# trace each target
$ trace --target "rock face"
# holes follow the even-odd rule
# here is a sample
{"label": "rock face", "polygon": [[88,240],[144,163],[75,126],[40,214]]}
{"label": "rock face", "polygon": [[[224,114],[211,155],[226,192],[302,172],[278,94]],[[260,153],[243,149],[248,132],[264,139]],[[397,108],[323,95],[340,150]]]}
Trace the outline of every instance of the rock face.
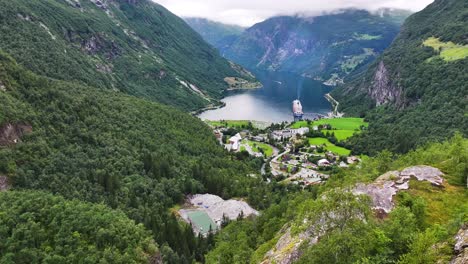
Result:
{"label": "rock face", "polygon": [[449,263],[454,264],[463,264],[468,263],[468,224],[465,224],[463,228],[460,229],[455,238],[456,243],[454,247],[454,251],[457,256]]}
{"label": "rock face", "polygon": [[5,92],[7,91],[6,87],[0,79],[0,91]]}
{"label": "rock face", "polygon": [[28,133],[32,132],[32,128],[30,125],[24,124],[14,124],[8,123],[1,126],[0,127],[0,146],[6,146],[15,144],[19,142],[22,136]]}
{"label": "rock face", "polygon": [[5,191],[7,191],[9,188],[8,178],[6,176],[0,175],[0,192]]}
{"label": "rock face", "polygon": [[401,190],[405,190],[409,188],[409,180],[413,177],[420,181],[428,181],[437,186],[442,186],[443,182],[443,174],[439,169],[428,166],[420,165],[422,166],[415,166],[404,169],[401,172],[397,171],[388,172],[376,179],[377,180],[370,184],[358,184],[352,192],[357,195],[364,194],[368,195],[372,198],[373,209],[377,211],[379,215],[384,216],[392,211],[394,207],[393,196]]}
{"label": "rock face", "polygon": [[428,181],[437,186],[441,186],[443,182],[443,177],[442,179],[443,174],[439,169],[428,166],[415,166],[413,167],[407,168],[403,170],[400,174],[401,180],[405,181],[411,177],[415,177],[416,178],[420,181]]}
{"label": "rock face", "polygon": [[400,106],[401,102],[402,89],[394,84],[391,79],[390,74],[383,61],[381,61],[376,71],[371,85],[368,90],[368,95],[375,101],[377,106],[388,103],[394,103]]}
{"label": "rock face", "polygon": [[345,10],[339,13],[312,17],[286,16],[274,17],[255,25],[247,30],[227,48],[224,48],[223,53],[227,58],[251,69],[256,69],[291,72],[326,81],[335,76],[336,82],[354,70],[368,63],[373,59],[389,45],[399,30],[399,25],[363,10]]}
{"label": "rock face", "polygon": [[[437,186],[442,186],[443,182],[443,174],[439,169],[424,165],[409,167],[401,171],[391,171],[384,174],[377,178],[373,183],[367,184],[358,184],[351,192],[356,195],[360,195],[364,194],[370,196],[373,208],[379,217],[383,217],[392,211],[394,207],[393,196],[402,190],[409,189],[409,180],[413,177],[420,181],[428,181]],[[308,246],[312,246],[318,242],[320,237],[336,226],[325,223],[339,223],[346,220],[340,219],[341,216],[334,211],[323,214],[318,220],[310,224],[307,230],[295,236],[292,236],[290,228],[284,228],[281,232],[283,234],[276,244],[265,256],[262,264],[278,263],[279,264],[289,264],[293,263],[300,258],[302,253],[300,248],[303,243],[308,243]],[[465,252],[467,247],[467,239],[468,232],[465,227],[465,232],[460,232],[457,238],[458,242],[456,248],[457,254],[462,251]],[[356,212],[351,215],[359,219],[359,212]],[[452,262],[456,264],[466,263],[463,258],[461,262]],[[463,257],[467,258],[466,253]],[[324,220],[328,218],[328,222]]]}
{"label": "rock face", "polygon": [[[287,228],[284,235],[279,239],[274,248],[265,254],[265,259],[261,264],[268,264],[272,263],[279,264],[287,264],[292,263],[296,261],[300,258],[301,254],[299,248],[304,241],[311,235],[306,232],[302,233],[297,236],[292,236],[290,228]],[[314,244],[318,242],[318,238],[310,240],[310,244]]]}

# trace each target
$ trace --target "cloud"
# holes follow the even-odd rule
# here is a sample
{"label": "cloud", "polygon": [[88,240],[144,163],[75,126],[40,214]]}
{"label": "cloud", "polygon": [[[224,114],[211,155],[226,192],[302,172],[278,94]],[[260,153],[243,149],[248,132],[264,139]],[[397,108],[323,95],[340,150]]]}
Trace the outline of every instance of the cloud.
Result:
{"label": "cloud", "polygon": [[434,0],[154,0],[167,8],[171,11],[180,16],[189,17],[201,17],[225,23],[245,26],[249,26],[262,21],[270,17],[278,15],[292,15],[298,13],[312,15],[316,15],[328,11],[345,8],[357,8],[370,10],[374,10],[383,7],[408,9],[414,11],[420,11]]}

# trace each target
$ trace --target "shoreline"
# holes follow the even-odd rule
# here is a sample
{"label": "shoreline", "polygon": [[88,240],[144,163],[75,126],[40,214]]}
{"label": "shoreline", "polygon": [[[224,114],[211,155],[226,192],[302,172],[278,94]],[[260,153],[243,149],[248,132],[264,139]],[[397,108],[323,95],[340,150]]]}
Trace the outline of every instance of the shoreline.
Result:
{"label": "shoreline", "polygon": [[260,85],[253,87],[245,88],[239,87],[241,88],[229,88],[224,91],[246,91],[260,89],[264,87],[264,85],[260,83]]}
{"label": "shoreline", "polygon": [[329,116],[332,118],[336,118],[343,117],[344,115],[344,113],[342,113],[338,112],[339,102],[332,97],[330,93],[328,93],[324,95],[324,96],[327,100],[332,106],[332,112],[329,113]]}

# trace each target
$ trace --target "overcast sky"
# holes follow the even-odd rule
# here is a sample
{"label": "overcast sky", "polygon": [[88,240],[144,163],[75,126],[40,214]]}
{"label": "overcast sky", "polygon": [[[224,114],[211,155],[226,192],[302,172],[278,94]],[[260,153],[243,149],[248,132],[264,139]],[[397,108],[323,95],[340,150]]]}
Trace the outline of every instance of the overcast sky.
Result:
{"label": "overcast sky", "polygon": [[326,11],[330,11],[342,8],[348,8],[352,7],[373,10],[383,7],[388,7],[408,9],[418,11],[430,4],[434,0],[152,0],[161,4],[179,16],[190,17],[202,17],[221,22],[245,26],[249,26],[273,16],[280,15],[290,15],[299,13],[312,15],[316,15]]}

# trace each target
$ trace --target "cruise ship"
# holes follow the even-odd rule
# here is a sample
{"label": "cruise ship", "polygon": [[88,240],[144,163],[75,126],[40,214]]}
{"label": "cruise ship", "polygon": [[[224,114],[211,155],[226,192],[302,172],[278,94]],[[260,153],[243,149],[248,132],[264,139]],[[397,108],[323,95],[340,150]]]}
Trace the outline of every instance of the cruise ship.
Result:
{"label": "cruise ship", "polygon": [[303,109],[300,101],[298,100],[294,100],[293,103],[292,108],[294,119],[295,121],[299,121],[303,120],[304,112],[303,114]]}

